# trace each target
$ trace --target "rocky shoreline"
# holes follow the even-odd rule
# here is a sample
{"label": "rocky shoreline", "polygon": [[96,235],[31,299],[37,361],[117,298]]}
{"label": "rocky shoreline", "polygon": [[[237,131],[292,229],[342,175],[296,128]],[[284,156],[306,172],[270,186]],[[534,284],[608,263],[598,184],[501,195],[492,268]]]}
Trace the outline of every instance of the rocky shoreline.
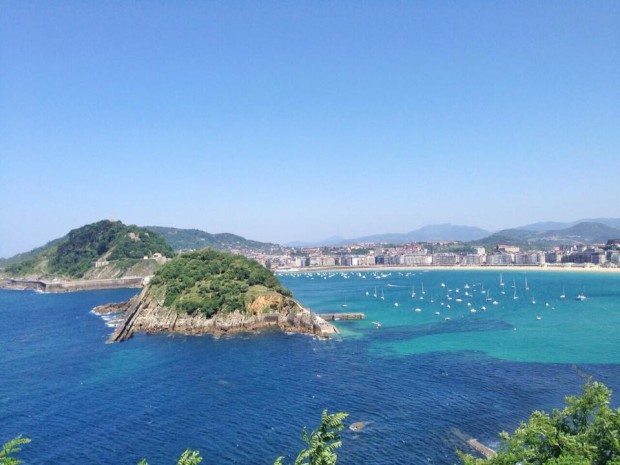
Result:
{"label": "rocky shoreline", "polygon": [[307,334],[323,338],[328,338],[338,333],[337,328],[314,313],[304,308],[293,299],[288,298],[272,311],[244,314],[238,311],[222,315],[207,317],[200,313],[189,315],[166,307],[148,294],[147,287],[140,294],[123,303],[116,303],[96,307],[92,310],[98,314],[123,313],[119,323],[108,339],[108,343],[121,342],[131,338],[136,331],[151,334],[173,333],[171,334],[200,335],[209,334],[215,336],[219,336],[260,331],[271,329],[292,333]]}

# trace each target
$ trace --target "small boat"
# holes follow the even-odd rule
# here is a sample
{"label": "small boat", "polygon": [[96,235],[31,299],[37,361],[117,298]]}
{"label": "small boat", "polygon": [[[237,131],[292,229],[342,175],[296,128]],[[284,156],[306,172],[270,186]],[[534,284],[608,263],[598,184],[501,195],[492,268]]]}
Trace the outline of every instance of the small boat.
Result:
{"label": "small boat", "polygon": [[505,285],[505,283],[503,281],[502,273],[500,273],[500,281],[499,283],[500,287],[504,287]]}
{"label": "small boat", "polygon": [[437,311],[436,310],[435,315],[440,315],[440,313],[441,312]]}
{"label": "small boat", "polygon": [[381,295],[380,299],[383,300],[385,300],[383,289],[381,291]]}
{"label": "small boat", "polygon": [[418,313],[422,311],[421,308],[415,308],[415,312],[419,312]]}
{"label": "small boat", "polygon": [[536,304],[536,301],[533,295],[532,298],[531,302],[532,304]]}
{"label": "small boat", "polygon": [[398,307],[399,305],[398,301],[397,303],[396,301],[394,304],[395,307]]}
{"label": "small boat", "polygon": [[584,301],[588,298],[582,293],[581,293],[577,295],[575,299],[578,301]]}
{"label": "small boat", "polygon": [[470,311],[471,313],[475,313],[478,311],[474,308],[471,308]]}
{"label": "small boat", "polygon": [[537,320],[541,320],[543,318],[541,316],[537,316],[536,318]]}
{"label": "small boat", "polygon": [[458,298],[454,300],[457,302],[462,302],[462,299]]}
{"label": "small boat", "polygon": [[513,296],[513,300],[517,300],[519,297],[517,295],[516,289],[516,285],[513,284],[514,291]]}
{"label": "small boat", "polygon": [[365,294],[367,296],[369,296],[369,291],[366,291]]}
{"label": "small boat", "polygon": [[566,298],[565,289],[563,286],[563,290],[561,296],[560,294],[560,299],[564,299]]}
{"label": "small boat", "polygon": [[445,283],[442,282],[441,285],[441,287],[445,288],[446,287]]}
{"label": "small boat", "polygon": [[482,311],[486,311],[486,306],[482,306],[481,309]]}
{"label": "small boat", "polygon": [[373,323],[375,326],[375,328],[379,328],[381,327],[381,323],[378,321],[373,321]]}
{"label": "small boat", "polygon": [[416,294],[415,290],[415,286],[412,286],[411,297],[411,298],[415,298]]}
{"label": "small boat", "polygon": [[376,298],[377,298],[377,290],[375,286],[374,291],[373,297]]}
{"label": "small boat", "polygon": [[466,283],[463,287],[465,288],[463,289],[468,289],[471,287],[467,284]]}
{"label": "small boat", "polygon": [[427,293],[425,292],[423,282],[421,285],[421,294],[423,294],[423,295]]}
{"label": "small boat", "polygon": [[494,305],[498,305],[498,301],[495,300],[491,303]]}
{"label": "small boat", "polygon": [[526,276],[525,279],[525,290],[528,291],[530,289],[528,285],[527,278]]}
{"label": "small boat", "polygon": [[450,321],[451,318],[450,317],[446,317],[445,316],[444,321]]}

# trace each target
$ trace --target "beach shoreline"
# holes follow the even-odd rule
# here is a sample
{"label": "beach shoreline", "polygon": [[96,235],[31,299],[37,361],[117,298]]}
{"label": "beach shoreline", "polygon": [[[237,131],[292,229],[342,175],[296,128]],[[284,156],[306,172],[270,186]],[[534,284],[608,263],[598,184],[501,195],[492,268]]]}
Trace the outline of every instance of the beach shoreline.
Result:
{"label": "beach shoreline", "polygon": [[596,266],[558,266],[506,265],[502,266],[494,265],[457,265],[453,266],[441,265],[431,266],[381,265],[372,265],[370,266],[344,266],[322,267],[310,267],[283,269],[276,270],[273,272],[282,274],[291,273],[334,272],[341,272],[345,271],[356,272],[412,271],[484,271],[507,272],[577,272],[611,274],[620,273],[620,268],[612,268]]}

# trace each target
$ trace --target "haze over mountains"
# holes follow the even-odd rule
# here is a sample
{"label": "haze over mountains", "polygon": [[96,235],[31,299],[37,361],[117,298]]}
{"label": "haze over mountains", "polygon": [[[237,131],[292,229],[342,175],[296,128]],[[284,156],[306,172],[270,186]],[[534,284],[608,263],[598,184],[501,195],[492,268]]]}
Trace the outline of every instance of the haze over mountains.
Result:
{"label": "haze over mountains", "polygon": [[292,247],[333,246],[340,246],[355,243],[380,243],[401,244],[409,242],[442,241],[456,241],[478,243],[482,245],[502,243],[515,244],[525,244],[529,243],[549,246],[563,244],[603,242],[611,238],[620,237],[620,218],[598,218],[580,220],[569,222],[539,222],[493,232],[473,226],[445,224],[428,225],[406,233],[388,233],[371,235],[348,239],[336,236],[318,242],[292,242],[285,244]]}

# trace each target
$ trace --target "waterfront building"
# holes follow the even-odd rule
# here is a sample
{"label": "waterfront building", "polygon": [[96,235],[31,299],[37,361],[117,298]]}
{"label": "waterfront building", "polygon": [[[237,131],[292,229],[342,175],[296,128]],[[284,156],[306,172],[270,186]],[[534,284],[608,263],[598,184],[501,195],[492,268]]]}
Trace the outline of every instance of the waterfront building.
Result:
{"label": "waterfront building", "polygon": [[500,266],[509,265],[513,264],[514,260],[514,255],[510,253],[497,252],[487,256],[487,265]]}
{"label": "waterfront building", "polygon": [[461,260],[461,264],[468,265],[482,265],[486,263],[486,254],[471,253],[463,256]]}
{"label": "waterfront building", "polygon": [[535,266],[545,264],[545,254],[537,251],[531,252],[522,252],[516,253],[514,257],[514,261],[516,265],[531,265]]}
{"label": "waterfront building", "polygon": [[433,253],[432,256],[432,264],[442,266],[450,266],[459,264],[460,258],[458,254],[452,253]]}
{"label": "waterfront building", "polygon": [[512,254],[516,253],[520,251],[520,248],[517,246],[512,246],[508,245],[498,244],[495,249],[495,251],[500,252],[508,253]]}
{"label": "waterfront building", "polygon": [[432,256],[428,254],[424,253],[415,253],[403,255],[402,259],[404,265],[411,266],[427,266],[432,264]]}

